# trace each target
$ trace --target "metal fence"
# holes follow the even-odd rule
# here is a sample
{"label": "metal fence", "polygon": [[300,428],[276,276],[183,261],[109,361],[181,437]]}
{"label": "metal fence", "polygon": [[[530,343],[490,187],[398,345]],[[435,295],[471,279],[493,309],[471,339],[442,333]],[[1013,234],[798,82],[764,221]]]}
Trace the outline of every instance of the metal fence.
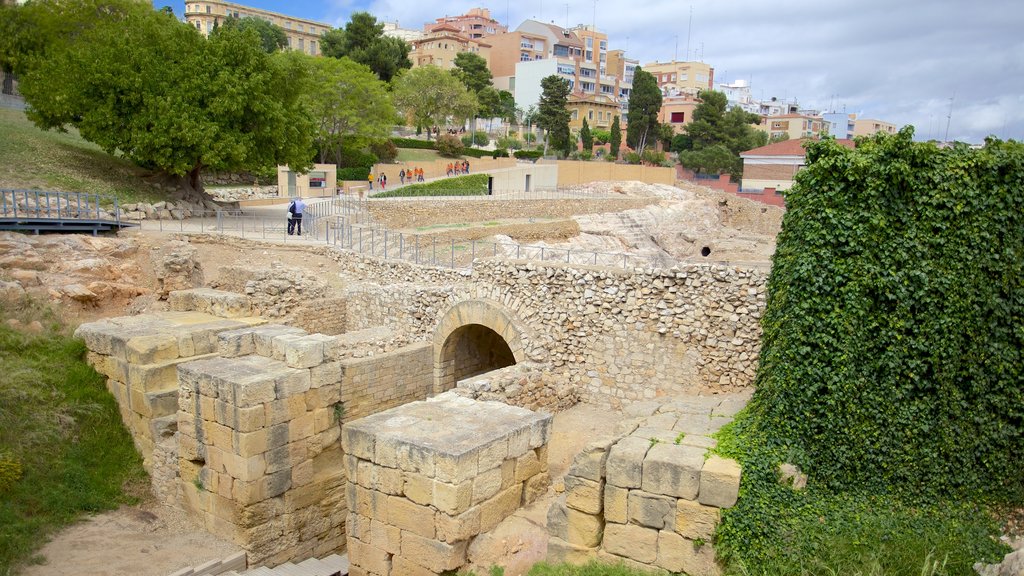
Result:
{"label": "metal fence", "polygon": [[64,192],[55,192],[35,190],[7,189],[0,189],[0,216],[18,218],[80,219],[121,221],[117,197],[92,193]]}

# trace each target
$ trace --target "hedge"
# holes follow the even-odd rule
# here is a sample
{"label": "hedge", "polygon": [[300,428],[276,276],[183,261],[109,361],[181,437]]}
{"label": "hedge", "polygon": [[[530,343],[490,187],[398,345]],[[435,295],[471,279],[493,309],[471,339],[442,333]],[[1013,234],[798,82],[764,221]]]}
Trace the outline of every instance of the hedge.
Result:
{"label": "hedge", "polygon": [[487,187],[489,178],[486,174],[472,174],[470,175],[441,179],[428,183],[410,185],[387,192],[375,195],[374,198],[406,197],[437,196],[460,196],[485,195],[489,192]]}

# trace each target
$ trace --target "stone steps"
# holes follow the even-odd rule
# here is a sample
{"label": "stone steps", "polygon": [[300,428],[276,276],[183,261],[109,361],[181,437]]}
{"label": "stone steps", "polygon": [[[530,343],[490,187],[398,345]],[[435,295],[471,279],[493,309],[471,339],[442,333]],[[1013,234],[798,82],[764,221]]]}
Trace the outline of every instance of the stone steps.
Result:
{"label": "stone steps", "polygon": [[290,562],[272,568],[266,567],[259,567],[242,571],[230,571],[221,573],[220,576],[347,576],[349,569],[348,555],[333,554],[321,559],[311,558],[295,564]]}

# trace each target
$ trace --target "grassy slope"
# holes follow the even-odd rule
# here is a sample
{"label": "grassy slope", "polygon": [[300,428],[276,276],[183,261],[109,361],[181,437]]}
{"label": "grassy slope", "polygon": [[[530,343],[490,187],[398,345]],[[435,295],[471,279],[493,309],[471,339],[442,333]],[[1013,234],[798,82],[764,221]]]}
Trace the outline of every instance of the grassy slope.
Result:
{"label": "grassy slope", "polygon": [[130,436],[122,424],[115,401],[105,388],[103,378],[84,362],[84,344],[67,336],[51,315],[26,301],[15,307],[0,307],[0,320],[17,317],[24,323],[33,319],[44,320],[44,331],[37,335],[25,335],[0,322],[0,404],[0,468],[16,461],[24,473],[10,485],[11,476],[0,477],[0,576],[14,573],[20,565],[37,561],[33,556],[52,533],[89,513],[116,508],[119,504],[134,502],[148,490],[148,481]]}
{"label": "grassy slope", "polygon": [[427,162],[439,159],[441,158],[440,154],[434,150],[403,148],[399,148],[396,160],[398,162]]}
{"label": "grassy slope", "polygon": [[125,160],[111,156],[95,145],[82,139],[74,129],[66,133],[39,130],[18,110],[0,108],[0,176],[0,188],[37,189],[53,191],[85,192],[117,195],[122,202],[161,200],[161,196],[141,180],[146,171]]}

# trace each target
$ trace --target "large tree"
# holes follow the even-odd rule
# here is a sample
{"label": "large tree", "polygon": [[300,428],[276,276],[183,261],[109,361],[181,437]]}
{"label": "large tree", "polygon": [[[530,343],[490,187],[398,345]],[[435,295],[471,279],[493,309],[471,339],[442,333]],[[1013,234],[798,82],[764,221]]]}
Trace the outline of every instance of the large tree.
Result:
{"label": "large tree", "polygon": [[220,33],[221,30],[230,28],[253,29],[258,35],[260,40],[260,44],[263,50],[268,53],[272,53],[287,47],[288,43],[288,39],[284,30],[278,26],[260,18],[252,17],[245,17],[241,18],[226,18],[222,24],[218,27],[215,33]]}
{"label": "large tree", "polygon": [[435,66],[430,65],[414,68],[400,73],[392,82],[393,101],[397,109],[415,126],[427,128],[437,125],[446,125],[450,119],[460,123],[470,117],[476,112],[478,104],[475,98],[460,80],[450,73]]}
{"label": "large tree", "polygon": [[321,163],[330,160],[337,164],[341,163],[342,146],[344,139],[355,139],[361,141],[387,137],[397,118],[386,87],[369,68],[344,57],[339,59],[329,58],[306,57],[311,72],[309,86],[304,95],[303,100],[316,124],[314,139]]}
{"label": "large tree", "polygon": [[[742,152],[763,145],[767,142],[767,135],[753,128],[752,124],[760,123],[760,117],[756,114],[749,113],[736,106],[727,110],[727,98],[724,93],[716,91],[703,91],[698,95],[701,101],[694,110],[692,122],[685,127],[686,138],[676,139],[673,148],[680,148],[679,158],[681,164],[693,170],[709,170],[720,173],[728,173],[737,179],[742,173],[742,161],[738,155]],[[729,159],[722,153],[722,149],[729,151]],[[715,159],[713,164],[708,164],[711,158]]]}
{"label": "large tree", "polygon": [[488,67],[487,60],[477,54],[470,52],[459,52],[454,59],[454,68],[451,73],[461,80],[472,93],[478,94],[486,88],[491,87],[492,75]]}
{"label": "large tree", "polygon": [[610,147],[612,156],[617,159],[620,153],[621,141],[622,136],[621,131],[620,119],[619,115],[615,115],[612,124],[610,132]]}
{"label": "large tree", "polygon": [[324,34],[321,39],[321,51],[323,55],[337,58],[346,57],[365,65],[375,72],[382,81],[389,82],[400,70],[411,68],[411,63],[408,58],[409,46],[400,39],[383,35],[383,24],[377,22],[376,18],[367,12],[355,12],[344,29],[334,29]]}
{"label": "large tree", "polygon": [[594,141],[587,119],[585,117],[582,122],[582,126],[580,132],[580,138],[584,153],[591,153]]}
{"label": "large tree", "polygon": [[570,136],[569,127],[570,113],[567,107],[570,88],[567,80],[556,75],[552,75],[542,79],[541,83],[542,91],[537,112],[536,125],[545,130],[545,155],[549,145],[556,150],[567,154],[569,150]]}
{"label": "large tree", "polygon": [[310,166],[312,122],[298,98],[307,74],[297,54],[282,53],[270,55],[262,50],[255,30],[226,29],[206,40],[193,28],[147,5],[129,0],[104,0],[79,11],[69,11],[65,2],[44,0],[32,3],[34,32],[40,34],[45,48],[29,58],[22,71],[20,88],[30,106],[28,115],[40,129],[77,128],[81,136],[108,151],[177,176],[187,176],[184,186],[201,190],[200,172],[204,169],[263,171],[284,163],[301,170]]}
{"label": "large tree", "polygon": [[628,103],[627,122],[627,145],[641,155],[648,144],[654,143],[659,134],[660,123],[658,117],[662,103],[662,94],[653,75],[637,67],[633,79],[633,87]]}

